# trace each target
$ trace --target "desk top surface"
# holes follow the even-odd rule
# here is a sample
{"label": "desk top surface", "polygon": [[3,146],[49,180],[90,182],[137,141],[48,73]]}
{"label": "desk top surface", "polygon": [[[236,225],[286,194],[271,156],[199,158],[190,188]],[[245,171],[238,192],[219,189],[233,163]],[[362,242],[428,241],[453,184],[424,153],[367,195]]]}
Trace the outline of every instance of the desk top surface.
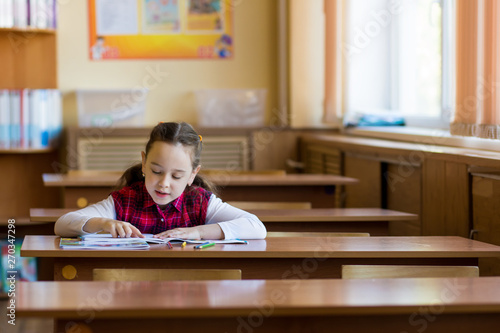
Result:
{"label": "desk top surface", "polygon": [[[481,277],[479,278],[449,278],[332,280],[328,279],[316,280],[236,280],[212,281],[112,282],[83,281],[67,282],[21,282],[17,284],[16,313],[23,316],[40,316],[66,318],[76,317],[81,318],[82,314],[94,315],[99,318],[190,317],[242,316],[257,310],[256,304],[271,304],[273,308],[273,315],[363,315],[410,314],[430,306],[446,313],[500,313],[500,277]],[[90,300],[105,299],[105,301],[96,304]]]}
{"label": "desk top surface", "polygon": [[133,258],[226,258],[312,258],[316,257],[343,258],[465,258],[500,257],[500,246],[490,244],[456,236],[378,237],[275,237],[262,240],[249,240],[249,244],[217,244],[212,247],[201,250],[194,250],[192,245],[181,248],[180,244],[174,244],[173,249],[169,249],[166,245],[152,244],[150,248],[145,250],[71,250],[59,248],[60,236],[39,236],[27,235],[24,239],[21,249],[21,255],[27,257],[72,257]]}
{"label": "desk top surface", "polygon": [[[370,221],[417,220],[419,215],[378,208],[314,208],[312,209],[249,209],[247,211],[258,216],[261,221],[266,222],[302,222],[309,221],[322,222],[345,221]],[[69,212],[76,210],[75,208],[30,208],[30,220],[33,222],[54,222],[61,216]]]}
{"label": "desk top surface", "polygon": [[[354,184],[359,181],[356,179],[337,175],[317,174],[296,174],[274,175],[255,175],[221,174],[219,175],[206,175],[205,177],[219,186],[328,186]],[[111,172],[99,172],[76,174],[43,174],[44,186],[77,186],[81,187],[110,186],[115,186],[117,181],[123,172]]]}
{"label": "desk top surface", "polygon": [[302,222],[307,221],[322,222],[345,221],[387,221],[418,220],[418,215],[414,214],[378,208],[315,208],[311,209],[295,209],[291,210],[281,209],[249,209],[247,211],[258,216],[261,221],[266,222]]}

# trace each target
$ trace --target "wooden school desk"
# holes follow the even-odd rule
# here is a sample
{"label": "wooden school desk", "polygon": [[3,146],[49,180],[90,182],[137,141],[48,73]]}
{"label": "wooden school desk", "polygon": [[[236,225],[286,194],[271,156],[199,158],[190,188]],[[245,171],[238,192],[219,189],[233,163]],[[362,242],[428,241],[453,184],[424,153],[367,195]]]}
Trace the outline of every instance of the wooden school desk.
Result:
{"label": "wooden school desk", "polygon": [[373,236],[383,236],[389,234],[389,221],[401,221],[418,220],[418,215],[391,210],[376,208],[315,208],[311,209],[281,210],[247,210],[256,215],[265,225],[268,231],[287,231],[320,232],[366,232]]}
{"label": "wooden school desk", "polygon": [[[220,187],[220,196],[223,201],[254,201],[311,202],[313,208],[331,208],[335,206],[335,186],[353,184],[357,183],[356,179],[336,175],[312,174],[260,175],[236,175],[207,175],[206,177]],[[55,186],[62,187],[64,192],[64,208],[81,208],[90,203],[94,203],[107,198],[122,173],[112,172],[74,173],[68,174],[43,174],[43,179],[45,186]]]}
{"label": "wooden school desk", "polygon": [[263,280],[199,281],[111,282],[83,281],[73,283],[55,282],[21,282],[17,284],[17,302],[16,315],[23,317],[33,317],[56,318],[56,332],[214,332],[273,332],[374,332],[414,332],[469,332],[498,333],[500,313],[500,277],[472,278],[371,279],[363,280]]}
{"label": "wooden school desk", "polygon": [[478,266],[478,258],[500,257],[500,246],[493,245],[456,236],[382,237],[279,237],[262,240],[249,240],[249,245],[235,244],[220,244],[201,250],[194,250],[191,244],[182,249],[179,243],[174,245],[172,250],[165,245],[153,245],[145,250],[64,250],[59,248],[60,236],[32,236],[28,235],[24,239],[21,249],[21,256],[27,257],[54,258],[54,280],[91,280],[93,268],[179,268],[242,269],[242,279],[336,278],[340,278],[341,266],[345,264],[430,265],[455,265]]}
{"label": "wooden school desk", "polygon": [[[257,210],[249,209],[247,211],[256,215],[265,225],[268,231],[296,231],[319,232],[367,232],[374,236],[388,235],[388,229],[389,221],[401,221],[416,220],[419,215],[378,208],[314,208],[312,209],[296,209],[292,210],[280,209],[261,209]],[[61,209],[47,208],[32,208],[30,211],[30,220],[33,222],[54,222],[61,216],[76,209],[66,208]]]}

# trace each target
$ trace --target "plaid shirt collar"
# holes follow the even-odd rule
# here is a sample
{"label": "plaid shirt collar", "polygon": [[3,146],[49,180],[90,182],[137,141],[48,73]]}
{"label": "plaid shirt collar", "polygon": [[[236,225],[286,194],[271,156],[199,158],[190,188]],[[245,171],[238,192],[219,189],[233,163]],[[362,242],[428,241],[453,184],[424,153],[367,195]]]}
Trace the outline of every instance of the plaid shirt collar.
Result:
{"label": "plaid shirt collar", "polygon": [[[141,186],[142,192],[143,203],[142,208],[147,208],[156,205],[157,209],[162,212],[162,210],[154,201],[151,196],[148,192],[146,188],[145,183],[144,182],[142,188]],[[167,207],[163,210],[167,210],[171,207],[175,208],[178,212],[182,212],[184,192],[178,197],[178,198],[174,200],[167,204]]]}

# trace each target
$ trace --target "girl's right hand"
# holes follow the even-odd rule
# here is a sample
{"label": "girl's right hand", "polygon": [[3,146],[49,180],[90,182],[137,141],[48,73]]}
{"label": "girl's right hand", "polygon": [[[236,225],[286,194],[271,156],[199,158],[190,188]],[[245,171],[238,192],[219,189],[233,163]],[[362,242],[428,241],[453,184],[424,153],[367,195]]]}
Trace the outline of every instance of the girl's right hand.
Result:
{"label": "girl's right hand", "polygon": [[89,219],[83,228],[84,231],[90,233],[94,233],[102,231],[110,233],[114,237],[118,237],[118,236],[123,238],[128,237],[134,237],[145,238],[142,234],[136,227],[131,224],[127,222],[106,218],[100,218],[98,217]]}
{"label": "girl's right hand", "polygon": [[145,238],[142,234],[136,227],[131,224],[127,222],[120,221],[114,220],[107,220],[103,225],[103,230],[110,233],[114,237],[122,237],[120,238],[136,237]]}

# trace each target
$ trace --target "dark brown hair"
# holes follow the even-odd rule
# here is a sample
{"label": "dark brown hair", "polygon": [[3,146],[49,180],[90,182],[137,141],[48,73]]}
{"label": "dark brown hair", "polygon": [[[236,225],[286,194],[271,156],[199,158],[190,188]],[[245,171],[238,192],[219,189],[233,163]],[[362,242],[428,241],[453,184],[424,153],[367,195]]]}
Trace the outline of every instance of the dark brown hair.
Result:
{"label": "dark brown hair", "polygon": [[[148,155],[153,143],[157,141],[164,142],[175,145],[178,144],[191,148],[191,158],[193,171],[200,165],[202,146],[202,140],[190,124],[183,122],[178,123],[176,122],[161,122],[153,128],[150,134],[150,137],[146,145],[145,152],[146,156]],[[138,163],[127,169],[118,181],[116,189],[120,189],[136,182],[145,180],[142,174],[142,164]],[[193,181],[193,185],[201,187],[215,194],[217,189],[214,184],[207,180],[198,173]]]}

